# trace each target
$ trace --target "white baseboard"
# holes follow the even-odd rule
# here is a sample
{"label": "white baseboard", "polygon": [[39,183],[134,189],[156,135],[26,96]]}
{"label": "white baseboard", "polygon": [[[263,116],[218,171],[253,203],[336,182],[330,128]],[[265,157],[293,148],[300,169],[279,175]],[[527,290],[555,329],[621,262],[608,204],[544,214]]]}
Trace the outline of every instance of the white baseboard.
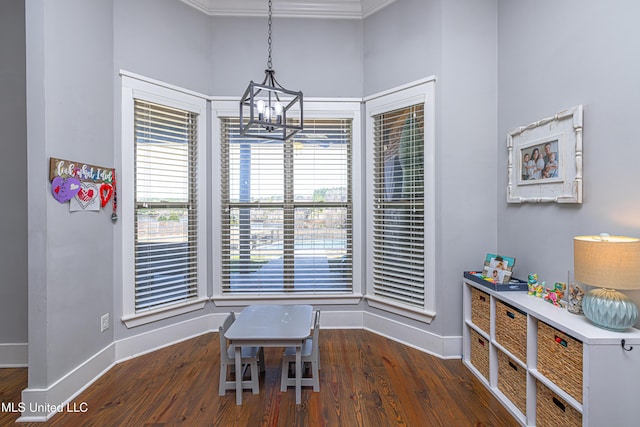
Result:
{"label": "white baseboard", "polygon": [[364,311],[322,311],[320,320],[321,328],[326,329],[364,329],[411,347],[444,359],[460,359],[462,354],[462,336],[440,336],[398,321]]}
{"label": "white baseboard", "polygon": [[73,399],[99,378],[116,364],[121,362],[200,335],[212,331],[216,315],[208,315],[185,321],[116,341],[84,362],[47,388],[28,388],[22,391],[22,403],[24,410],[17,422],[44,422],[60,411],[74,411],[87,409],[84,402],[73,402]]}
{"label": "white baseboard", "polygon": [[395,320],[367,312],[363,312],[364,318],[363,328],[372,332],[408,346],[443,359],[460,359],[462,352],[462,336],[446,337],[440,336]]}
{"label": "white baseboard", "polygon": [[24,409],[17,422],[45,422],[56,413],[62,411],[69,411],[73,408],[84,408],[83,402],[76,402],[72,403],[73,399],[108,371],[115,365],[115,342],[97,353],[65,375],[47,388],[27,388],[22,391],[22,402]]}
{"label": "white baseboard", "polygon": [[28,343],[4,343],[0,345],[0,368],[7,368],[28,367]]}
{"label": "white baseboard", "polygon": [[[81,403],[72,400],[116,364],[139,356],[209,332],[216,332],[228,313],[214,313],[181,322],[119,340],[100,351],[47,388],[28,388],[22,391],[22,403],[25,409],[17,422],[45,422],[58,411],[74,411],[88,409]],[[323,311],[321,317],[321,327],[328,329],[365,329],[395,341],[441,358],[461,358],[462,338],[458,336],[442,337],[412,326],[374,314],[362,311]]]}
{"label": "white baseboard", "polygon": [[[217,326],[213,328],[218,316],[214,314],[212,315],[206,315],[184,321],[116,341],[116,357],[115,359],[117,363],[175,344],[182,341],[196,337],[205,333],[217,330]],[[225,316],[220,315],[223,320]]]}
{"label": "white baseboard", "polygon": [[326,329],[363,329],[363,311],[322,311],[321,309],[320,322],[321,328]]}

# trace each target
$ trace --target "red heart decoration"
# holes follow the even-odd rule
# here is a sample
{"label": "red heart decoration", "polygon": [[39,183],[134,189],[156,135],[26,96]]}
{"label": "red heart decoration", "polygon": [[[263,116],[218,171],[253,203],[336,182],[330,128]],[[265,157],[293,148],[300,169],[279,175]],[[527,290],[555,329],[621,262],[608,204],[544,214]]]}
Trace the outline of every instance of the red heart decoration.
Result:
{"label": "red heart decoration", "polygon": [[85,202],[86,202],[90,201],[93,197],[93,192],[91,189],[87,191],[85,191],[82,187],[77,194],[77,197],[81,200]]}
{"label": "red heart decoration", "polygon": [[57,195],[60,191],[60,186],[58,186],[54,188],[54,191]]}
{"label": "red heart decoration", "polygon": [[103,209],[112,196],[113,192],[113,186],[105,183],[100,186],[99,192],[100,190],[101,206]]}

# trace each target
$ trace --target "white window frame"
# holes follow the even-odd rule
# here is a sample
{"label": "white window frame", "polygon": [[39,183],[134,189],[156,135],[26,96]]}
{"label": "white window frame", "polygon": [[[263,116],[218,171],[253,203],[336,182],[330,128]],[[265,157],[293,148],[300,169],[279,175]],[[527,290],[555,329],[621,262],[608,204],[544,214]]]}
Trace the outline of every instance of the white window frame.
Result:
{"label": "white window frame", "polygon": [[367,287],[365,298],[370,306],[427,323],[431,323],[436,314],[435,253],[435,126],[435,77],[430,77],[375,94],[365,98],[366,136],[367,144],[365,164],[367,205],[366,222],[367,236],[373,236],[374,225],[373,221],[374,183],[374,116],[420,103],[424,103],[424,152],[425,230],[425,263],[424,306],[419,308],[375,295],[373,287],[373,241],[367,241],[367,283],[372,285]]}
{"label": "white window frame", "polygon": [[[352,262],[353,274],[352,293],[348,295],[340,294],[323,294],[317,295],[277,293],[266,295],[235,295],[223,294],[221,277],[222,265],[219,250],[214,250],[212,254],[213,288],[212,299],[216,305],[225,306],[244,305],[266,300],[275,303],[290,303],[311,301],[316,304],[357,304],[362,298],[362,252],[363,238],[362,234],[363,220],[363,189],[361,176],[362,166],[362,146],[361,99],[305,99],[304,108],[305,117],[321,119],[352,119],[352,198],[353,208],[352,239],[353,245]],[[239,117],[239,99],[231,98],[213,97],[211,101],[212,155],[211,165],[221,165],[221,117]],[[213,171],[211,189],[213,217],[212,248],[220,248],[222,244],[222,222],[220,216],[215,214],[221,210],[221,192],[218,168]]]}
{"label": "white window frame", "polygon": [[[128,328],[134,327],[177,315],[202,309],[209,299],[207,295],[207,238],[208,234],[207,187],[206,173],[207,167],[207,140],[208,120],[206,96],[121,70],[122,95],[120,159],[121,169],[116,171],[117,182],[118,220],[121,228],[122,300],[123,315],[121,319]],[[134,155],[134,98],[188,111],[198,114],[198,164],[197,188],[199,205],[198,210],[198,266],[197,297],[191,300],[139,313],[135,313],[135,291],[134,256],[135,244],[134,226],[135,198],[133,185],[135,172]]]}

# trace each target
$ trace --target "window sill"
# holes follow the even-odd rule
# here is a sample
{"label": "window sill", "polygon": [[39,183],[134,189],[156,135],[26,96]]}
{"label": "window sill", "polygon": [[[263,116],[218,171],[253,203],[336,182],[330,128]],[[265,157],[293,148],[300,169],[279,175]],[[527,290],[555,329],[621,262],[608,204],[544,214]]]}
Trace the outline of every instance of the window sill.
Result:
{"label": "window sill", "polygon": [[121,320],[124,322],[127,328],[135,327],[171,317],[202,309],[209,299],[206,297],[201,297],[201,298],[183,303],[170,306],[155,310],[134,314],[122,316]]}
{"label": "window sill", "polygon": [[360,303],[364,295],[353,294],[347,295],[315,295],[309,294],[291,295],[274,294],[270,295],[215,295],[210,299],[215,305],[223,307],[256,304],[258,301],[273,304],[312,303],[313,304],[354,305]]}
{"label": "window sill", "polygon": [[406,317],[428,324],[430,324],[435,317],[436,313],[431,311],[421,310],[420,309],[402,305],[377,297],[368,295],[365,298],[369,306],[375,308]]}

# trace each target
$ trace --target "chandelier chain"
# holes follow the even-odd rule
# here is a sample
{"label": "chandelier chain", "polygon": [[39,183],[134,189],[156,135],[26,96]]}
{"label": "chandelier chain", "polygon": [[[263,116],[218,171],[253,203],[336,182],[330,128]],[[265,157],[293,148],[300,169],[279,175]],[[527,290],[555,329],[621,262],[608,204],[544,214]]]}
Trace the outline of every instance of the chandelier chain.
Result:
{"label": "chandelier chain", "polygon": [[270,71],[272,68],[272,0],[269,0],[268,5],[268,56],[267,67]]}

